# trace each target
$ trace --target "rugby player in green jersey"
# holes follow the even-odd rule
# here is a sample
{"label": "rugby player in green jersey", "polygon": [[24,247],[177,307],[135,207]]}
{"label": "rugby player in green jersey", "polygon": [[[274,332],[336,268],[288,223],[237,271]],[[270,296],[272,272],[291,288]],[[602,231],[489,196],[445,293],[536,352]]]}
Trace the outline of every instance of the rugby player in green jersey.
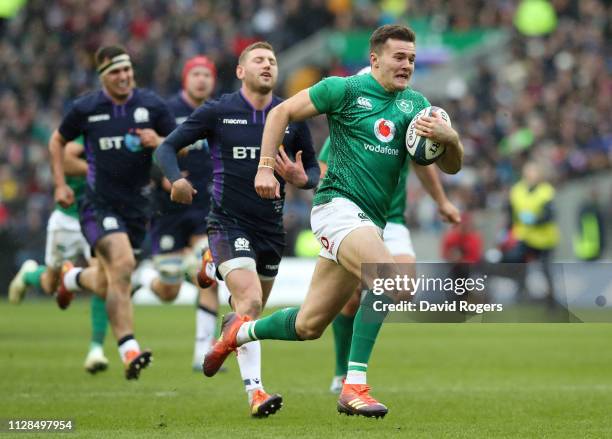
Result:
{"label": "rugby player in green jersey", "polygon": [[[34,260],[25,261],[9,286],[9,301],[14,304],[21,302],[28,287],[40,287],[48,296],[57,293],[56,298],[61,309],[65,309],[72,299],[65,296],[74,294],[65,290],[60,284],[62,273],[70,269],[73,263],[80,259],[87,261],[91,265],[95,265],[95,259],[91,258],[90,247],[81,232],[77,204],[76,202],[65,208],[57,203],[48,221],[44,265],[40,265]],[[104,299],[92,294],[91,303],[91,320],[92,332],[89,350],[83,367],[92,374],[104,370],[108,367],[108,359],[104,356],[103,346],[108,324]],[[73,191],[76,199],[80,198],[84,190],[86,182],[87,164],[83,157],[84,149],[81,137],[75,141],[67,144],[64,153],[64,166],[66,177],[66,182]],[[95,267],[83,271],[81,282],[93,289]],[[74,289],[81,290],[80,286]]]}
{"label": "rugby player in green jersey", "polygon": [[[404,143],[404,134],[412,118],[430,104],[425,97],[408,87],[416,58],[415,35],[409,28],[399,25],[386,25],[377,29],[370,38],[370,54],[371,74],[345,78],[333,77],[327,78],[290,98],[269,113],[263,135],[259,169],[255,179],[255,189],[262,198],[279,198],[279,184],[273,172],[277,153],[287,123],[327,113],[331,140],[329,165],[326,177],[314,198],[311,219],[313,232],[323,246],[307,295],[301,307],[283,309],[255,322],[231,312],[223,318],[222,336],[205,357],[204,373],[213,376],[229,354],[242,344],[261,339],[302,340],[319,338],[350,298],[360,281],[370,289],[375,277],[392,278],[401,274],[381,237],[391,202],[407,153]],[[336,406],[340,412],[375,417],[385,416],[387,408],[370,396],[365,375],[369,358],[382,322],[363,322],[353,336],[350,358],[355,370],[362,373],[355,380],[347,378]],[[441,171],[454,174],[462,168],[463,149],[458,134],[437,114],[419,119],[416,124],[417,134],[445,145],[445,151],[436,162]],[[371,295],[366,295],[355,318],[360,319],[364,311],[372,307]],[[378,272],[362,277],[362,264],[378,264]],[[391,301],[395,298],[383,295],[378,299]]]}
{"label": "rugby player in green jersey", "polygon": [[[352,336],[355,326],[357,335],[361,332],[359,326],[363,322],[354,318],[358,310],[361,298],[361,292],[358,288],[333,321],[332,328],[334,337],[335,359],[335,371],[330,388],[331,393],[340,393],[348,374],[359,376],[363,374],[354,364],[349,364],[349,355],[351,351]],[[397,264],[414,264],[416,260],[416,255],[404,214],[406,210],[406,185],[410,167],[406,165],[402,170],[398,184],[393,194],[390,208],[387,217],[387,222],[383,231],[383,241]],[[456,224],[460,222],[460,214],[458,209],[448,200],[437,173],[433,166],[422,166],[412,163],[413,168],[422,185],[438,206],[438,212],[445,222]],[[328,136],[319,154],[318,158],[321,171],[322,180],[327,170],[330,140]],[[361,70],[358,74],[371,72],[369,68]],[[348,371],[349,366],[353,366],[356,370]],[[416,275],[411,266],[412,275]]]}

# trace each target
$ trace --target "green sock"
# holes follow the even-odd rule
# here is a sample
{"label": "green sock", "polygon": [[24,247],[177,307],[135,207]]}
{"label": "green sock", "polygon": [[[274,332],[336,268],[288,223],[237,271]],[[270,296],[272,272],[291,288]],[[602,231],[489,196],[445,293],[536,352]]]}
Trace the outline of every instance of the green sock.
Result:
{"label": "green sock", "polygon": [[295,329],[295,321],[300,307],[292,307],[279,310],[269,316],[257,320],[248,326],[248,335],[252,340],[259,339],[292,340],[301,340],[298,336]]}
{"label": "green sock", "polygon": [[335,376],[345,376],[347,372],[351,340],[353,333],[353,328],[355,317],[338,314],[332,323],[332,327],[333,331],[336,363],[335,372]]}
{"label": "green sock", "polygon": [[39,288],[41,287],[41,278],[42,274],[46,271],[46,266],[41,265],[34,271],[26,272],[23,277],[24,282],[26,285],[33,286]]}
{"label": "green sock", "polygon": [[92,336],[91,340],[92,344],[103,345],[107,330],[108,324],[108,318],[106,310],[105,301],[99,297],[94,295],[91,299],[90,305]]}
{"label": "green sock", "polygon": [[[387,313],[380,312],[372,313],[373,302],[380,300],[386,303],[392,303],[391,299],[385,295],[376,296],[369,292],[363,300],[355,317],[348,364],[348,371],[353,371],[366,372],[368,362],[372,352],[377,336]],[[369,317],[364,318],[365,313]]]}

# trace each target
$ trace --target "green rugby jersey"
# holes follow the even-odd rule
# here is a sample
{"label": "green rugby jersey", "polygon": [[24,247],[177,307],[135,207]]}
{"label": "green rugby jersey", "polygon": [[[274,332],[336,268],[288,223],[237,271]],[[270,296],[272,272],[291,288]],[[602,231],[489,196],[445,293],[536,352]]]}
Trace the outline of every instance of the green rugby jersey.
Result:
{"label": "green rugby jersey", "polygon": [[[395,223],[399,224],[406,225],[404,213],[406,209],[406,182],[410,167],[408,163],[401,171],[398,184],[392,196],[391,204],[387,216],[387,222]],[[324,143],[318,155],[318,160],[327,164],[329,160],[330,138],[328,137]]]}
{"label": "green rugby jersey", "polygon": [[325,204],[336,197],[347,198],[360,207],[377,226],[384,228],[393,196],[398,185],[401,171],[406,165],[405,133],[412,118],[422,109],[431,105],[423,95],[409,88],[399,92],[388,92],[369,74],[346,77],[329,77],[309,88],[310,99],[318,112],[327,114],[330,133],[330,147],[327,173],[313,200],[313,205]]}
{"label": "green rugby jersey", "polygon": [[[75,202],[66,208],[62,207],[59,203],[56,202],[55,209],[60,211],[69,216],[79,219],[77,200],[80,199],[84,192],[86,183],[86,176],[65,176],[66,183],[74,192]],[[74,140],[74,141],[78,143],[83,144],[83,137],[81,136]]]}

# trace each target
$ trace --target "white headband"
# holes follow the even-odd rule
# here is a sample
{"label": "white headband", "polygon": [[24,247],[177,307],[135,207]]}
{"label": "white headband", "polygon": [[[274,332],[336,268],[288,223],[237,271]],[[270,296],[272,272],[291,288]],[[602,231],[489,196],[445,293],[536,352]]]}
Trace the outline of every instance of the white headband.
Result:
{"label": "white headband", "polygon": [[98,75],[103,76],[111,70],[111,69],[123,67],[131,67],[132,65],[130,58],[128,54],[122,54],[114,57],[106,64],[98,68]]}

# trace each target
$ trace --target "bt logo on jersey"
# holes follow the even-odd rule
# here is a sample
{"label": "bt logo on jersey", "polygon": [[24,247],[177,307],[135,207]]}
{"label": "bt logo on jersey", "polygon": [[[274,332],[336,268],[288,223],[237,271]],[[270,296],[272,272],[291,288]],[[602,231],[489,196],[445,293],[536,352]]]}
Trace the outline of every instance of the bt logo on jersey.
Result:
{"label": "bt logo on jersey", "polygon": [[258,152],[260,149],[260,147],[250,146],[233,146],[233,158],[236,159],[247,159],[245,158],[256,159]]}
{"label": "bt logo on jersey", "polygon": [[123,145],[131,152],[137,152],[142,151],[142,147],[139,135],[128,133],[124,136],[101,137],[99,140],[99,146],[101,151],[106,151],[115,149],[117,150],[121,149]]}
{"label": "bt logo on jersey", "polygon": [[114,136],[112,137],[101,137],[99,140],[99,146],[102,151],[114,149],[120,149],[122,145],[123,136]]}

